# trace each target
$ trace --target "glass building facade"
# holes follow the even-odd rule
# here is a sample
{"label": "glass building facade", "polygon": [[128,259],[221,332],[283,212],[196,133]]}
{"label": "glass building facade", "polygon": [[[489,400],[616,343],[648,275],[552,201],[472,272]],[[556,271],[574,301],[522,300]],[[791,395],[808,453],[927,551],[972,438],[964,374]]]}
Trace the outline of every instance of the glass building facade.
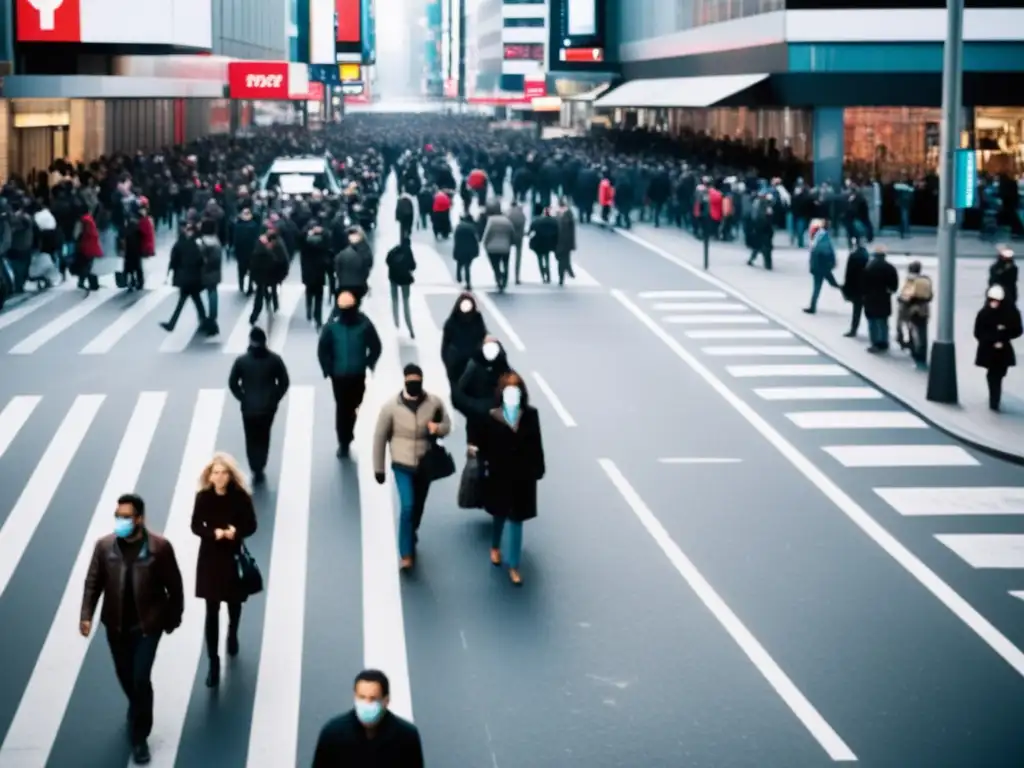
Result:
{"label": "glass building facade", "polygon": [[720,22],[784,10],[786,0],[626,0],[627,7],[623,7],[620,14],[619,43],[631,43]]}

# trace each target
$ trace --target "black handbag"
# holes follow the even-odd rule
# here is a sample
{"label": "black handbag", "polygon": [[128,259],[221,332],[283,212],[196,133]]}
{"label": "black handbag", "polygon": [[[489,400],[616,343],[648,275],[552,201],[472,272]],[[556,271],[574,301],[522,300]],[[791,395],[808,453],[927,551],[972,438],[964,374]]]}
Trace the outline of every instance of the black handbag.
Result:
{"label": "black handbag", "polygon": [[454,459],[437,438],[432,438],[427,451],[421,459],[417,469],[431,482],[447,478],[455,474],[456,470]]}
{"label": "black handbag", "polygon": [[461,475],[457,497],[457,505],[463,509],[479,509],[484,507],[482,490],[483,478],[483,466],[478,456],[467,456],[467,460]]}
{"label": "black handbag", "polygon": [[264,590],[264,584],[262,574],[255,560],[243,542],[235,556],[235,560],[239,578],[246,596],[252,596],[258,594]]}

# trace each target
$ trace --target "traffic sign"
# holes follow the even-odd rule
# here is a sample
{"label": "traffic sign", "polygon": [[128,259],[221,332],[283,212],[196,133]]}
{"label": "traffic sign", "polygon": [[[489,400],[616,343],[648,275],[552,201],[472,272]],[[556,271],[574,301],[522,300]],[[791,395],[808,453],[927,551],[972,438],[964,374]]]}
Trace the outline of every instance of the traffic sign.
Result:
{"label": "traffic sign", "polygon": [[309,76],[311,81],[318,82],[330,85],[335,85],[341,82],[338,65],[334,64],[313,64],[309,66]]}
{"label": "traffic sign", "polygon": [[977,204],[978,175],[976,154],[974,150],[968,149],[959,149],[954,151],[954,207],[959,210],[974,208]]}

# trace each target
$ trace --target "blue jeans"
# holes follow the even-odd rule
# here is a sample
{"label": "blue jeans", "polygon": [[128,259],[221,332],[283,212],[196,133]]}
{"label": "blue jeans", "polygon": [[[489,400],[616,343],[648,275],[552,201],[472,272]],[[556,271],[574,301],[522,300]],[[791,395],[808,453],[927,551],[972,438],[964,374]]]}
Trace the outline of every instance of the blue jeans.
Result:
{"label": "blue jeans", "polygon": [[831,271],[821,274],[812,274],[812,292],[809,309],[815,311],[824,283],[827,282],[836,289],[840,288],[832,272]]}
{"label": "blue jeans", "polygon": [[400,557],[404,558],[414,556],[417,539],[417,532],[421,522],[430,482],[410,468],[392,466],[400,507],[398,533],[398,545]]}
{"label": "blue jeans", "polygon": [[881,349],[888,348],[889,344],[889,323],[888,318],[867,318],[868,333],[871,345]]}
{"label": "blue jeans", "polygon": [[504,517],[494,516],[492,530],[492,549],[502,549],[502,561],[511,569],[518,569],[520,564],[523,540],[523,523],[510,520]]}
{"label": "blue jeans", "polygon": [[216,323],[218,316],[219,303],[218,298],[218,286],[214,286],[206,289],[208,308],[208,317],[211,322]]}

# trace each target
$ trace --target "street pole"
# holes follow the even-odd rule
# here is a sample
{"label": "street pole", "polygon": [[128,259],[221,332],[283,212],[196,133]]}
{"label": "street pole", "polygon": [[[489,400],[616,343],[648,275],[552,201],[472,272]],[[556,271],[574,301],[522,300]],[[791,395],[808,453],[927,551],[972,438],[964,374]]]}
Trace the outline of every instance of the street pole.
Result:
{"label": "street pole", "polygon": [[939,228],[937,238],[939,294],[936,338],[932,344],[927,389],[927,400],[949,404],[958,404],[958,390],[954,334],[956,262],[956,240],[959,216],[956,206],[955,151],[959,148],[961,128],[962,94],[962,61],[964,0],[947,0],[947,34],[944,47],[941,147]]}

